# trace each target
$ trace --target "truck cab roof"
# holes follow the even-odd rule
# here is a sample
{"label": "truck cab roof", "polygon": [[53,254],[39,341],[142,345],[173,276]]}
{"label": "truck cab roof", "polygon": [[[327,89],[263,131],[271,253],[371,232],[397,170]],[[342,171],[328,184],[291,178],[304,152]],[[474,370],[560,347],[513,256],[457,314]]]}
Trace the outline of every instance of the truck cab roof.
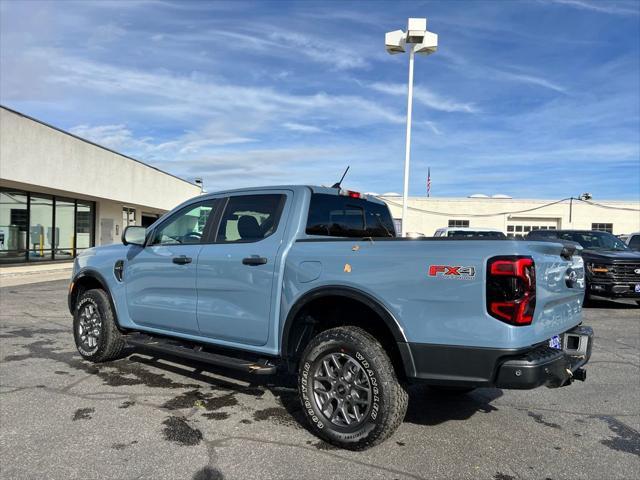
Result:
{"label": "truck cab roof", "polygon": [[351,196],[352,193],[356,198],[360,198],[364,200],[386,205],[386,203],[375,196],[366,194],[343,188],[335,188],[324,186],[301,184],[291,184],[287,185],[274,185],[264,186],[246,187],[234,189],[203,193],[203,197],[213,197],[221,195],[248,192],[276,190],[291,190],[296,191],[305,190],[309,190],[313,193],[319,194]]}

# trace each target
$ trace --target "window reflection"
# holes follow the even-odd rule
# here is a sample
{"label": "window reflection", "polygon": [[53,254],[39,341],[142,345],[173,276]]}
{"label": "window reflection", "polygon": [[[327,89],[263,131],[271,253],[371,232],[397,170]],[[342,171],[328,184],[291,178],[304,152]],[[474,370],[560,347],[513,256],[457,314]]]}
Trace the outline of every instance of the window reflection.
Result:
{"label": "window reflection", "polygon": [[75,202],[58,198],[56,198],[55,207],[55,248],[54,255],[55,259],[73,258],[74,254],[74,221]]}
{"label": "window reflection", "polygon": [[25,193],[15,191],[7,190],[5,191],[0,191],[0,263],[22,262],[26,259],[27,244],[28,198]]}
{"label": "window reflection", "polygon": [[93,204],[89,202],[78,201],[77,204],[76,227],[76,248],[79,249],[88,248],[93,246],[93,228],[94,223]]}
{"label": "window reflection", "polygon": [[53,199],[42,196],[31,195],[29,223],[29,259],[38,261],[41,260],[51,260],[51,253],[53,237],[55,233],[53,229]]}
{"label": "window reflection", "polygon": [[0,263],[19,263],[27,261],[39,261],[71,259],[77,255],[79,250],[92,247],[94,243],[95,206],[93,202],[26,192],[0,187]]}

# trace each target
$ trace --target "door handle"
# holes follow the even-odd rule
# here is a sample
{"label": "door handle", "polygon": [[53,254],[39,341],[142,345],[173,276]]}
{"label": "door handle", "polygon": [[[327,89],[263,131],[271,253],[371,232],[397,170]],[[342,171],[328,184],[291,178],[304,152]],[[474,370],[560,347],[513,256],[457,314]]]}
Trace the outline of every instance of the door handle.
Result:
{"label": "door handle", "polygon": [[252,255],[254,256],[247,257],[242,260],[243,265],[256,266],[263,265],[267,263],[268,259],[264,257],[261,257],[257,255]]}
{"label": "door handle", "polygon": [[172,261],[176,264],[183,265],[188,264],[192,262],[192,258],[184,255],[182,255],[177,257],[173,257]]}

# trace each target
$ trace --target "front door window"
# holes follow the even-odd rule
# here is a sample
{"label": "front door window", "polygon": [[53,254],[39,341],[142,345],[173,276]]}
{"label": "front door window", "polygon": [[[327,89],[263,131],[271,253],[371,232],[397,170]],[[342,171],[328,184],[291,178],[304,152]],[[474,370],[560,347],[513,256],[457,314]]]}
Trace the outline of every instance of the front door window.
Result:
{"label": "front door window", "polygon": [[205,235],[205,228],[213,207],[214,201],[210,201],[187,207],[177,213],[154,232],[150,245],[166,245],[195,244],[200,243]]}

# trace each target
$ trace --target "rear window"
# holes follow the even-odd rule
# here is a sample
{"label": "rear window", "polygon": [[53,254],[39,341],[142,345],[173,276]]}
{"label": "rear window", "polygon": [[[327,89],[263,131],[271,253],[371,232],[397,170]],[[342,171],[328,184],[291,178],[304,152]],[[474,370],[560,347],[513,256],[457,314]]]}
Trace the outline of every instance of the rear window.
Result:
{"label": "rear window", "polygon": [[386,205],[372,202],[366,200],[337,195],[323,194],[313,194],[311,199],[306,229],[306,233],[310,235],[317,235],[341,237],[395,237],[395,231],[393,221]]}

